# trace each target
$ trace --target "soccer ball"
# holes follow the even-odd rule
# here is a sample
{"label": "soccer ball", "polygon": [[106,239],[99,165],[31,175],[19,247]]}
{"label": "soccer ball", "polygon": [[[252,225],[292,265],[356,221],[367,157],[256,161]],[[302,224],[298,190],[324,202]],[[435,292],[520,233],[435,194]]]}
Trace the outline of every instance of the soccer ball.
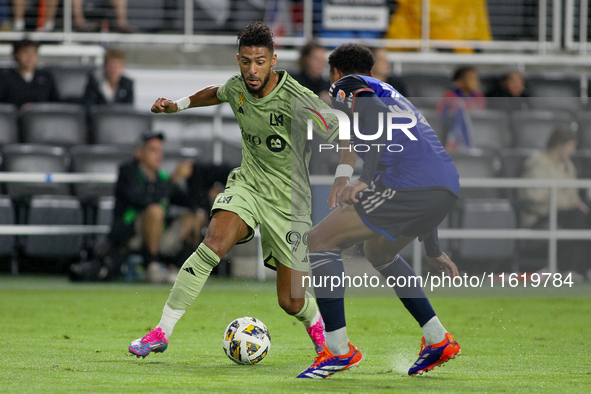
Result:
{"label": "soccer ball", "polygon": [[265,324],[256,318],[248,317],[242,317],[231,322],[227,327],[223,336],[223,347],[226,354],[231,360],[239,364],[255,364],[263,360],[268,353],[271,345],[269,332]]}

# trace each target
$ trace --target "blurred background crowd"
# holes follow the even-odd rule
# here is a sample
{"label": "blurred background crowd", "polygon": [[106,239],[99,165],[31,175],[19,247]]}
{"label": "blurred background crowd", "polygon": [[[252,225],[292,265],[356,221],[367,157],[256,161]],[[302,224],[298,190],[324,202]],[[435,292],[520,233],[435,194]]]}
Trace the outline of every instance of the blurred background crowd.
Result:
{"label": "blurred background crowd", "polygon": [[[372,47],[376,61],[372,75],[394,87],[420,110],[452,157],[462,178],[591,179],[591,112],[588,95],[591,60],[586,54],[588,13],[575,1],[572,10],[557,1],[454,0],[298,1],[264,0],[229,1],[124,0],[0,1],[0,173],[56,173],[117,175],[113,182],[59,183],[0,180],[0,224],[110,226],[108,232],[53,235],[0,235],[0,269],[68,273],[76,280],[145,279],[156,283],[174,279],[178,266],[200,241],[207,224],[210,204],[223,188],[227,173],[241,162],[241,133],[228,107],[189,111],[171,116],[151,116],[148,105],[158,97],[180,98],[210,83],[222,83],[235,72],[235,33],[251,20],[261,19],[273,27],[278,43],[278,64],[320,97],[327,97],[329,86],[327,57],[334,45],[356,39]],[[548,229],[550,218],[550,188],[463,188],[461,201],[442,227],[455,228]],[[463,271],[477,271],[483,267],[517,271],[543,269],[547,266],[548,242],[543,240],[483,239],[441,241]],[[559,188],[557,194],[558,228],[590,229],[588,203],[591,196],[586,188]],[[559,241],[559,270],[573,272],[579,280],[591,279],[590,240]],[[339,157],[313,155],[310,170],[313,175],[333,175]],[[314,222],[328,213],[323,198],[327,185],[315,187]],[[216,268],[219,275],[236,274],[230,268],[239,256],[230,257]],[[242,249],[243,256],[256,252]]]}

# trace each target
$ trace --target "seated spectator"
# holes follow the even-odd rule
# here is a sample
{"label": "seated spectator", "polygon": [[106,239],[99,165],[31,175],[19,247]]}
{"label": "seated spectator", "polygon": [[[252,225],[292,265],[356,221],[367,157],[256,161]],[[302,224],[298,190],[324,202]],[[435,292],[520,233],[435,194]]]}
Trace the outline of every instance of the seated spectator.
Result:
{"label": "seated spectator", "polygon": [[[515,70],[504,73],[500,78],[498,84],[495,84],[486,94],[487,97],[492,98],[492,100],[488,100],[489,107],[504,110],[524,110],[528,109],[527,98],[529,95],[525,89],[525,82],[523,74],[520,72]],[[509,98],[506,100],[501,98]]]}
{"label": "seated spectator", "polygon": [[89,74],[88,80],[83,100],[83,103],[88,106],[114,103],[133,104],[134,98],[134,88],[133,81],[123,75],[125,67],[125,55],[122,51],[115,49],[110,49],[106,51],[103,70]]}
{"label": "seated spectator", "polygon": [[[528,178],[566,180],[577,178],[576,169],[571,159],[575,151],[577,142],[576,134],[567,126],[559,126],[549,137],[546,150],[529,158],[525,163],[523,177]],[[582,201],[576,188],[559,188],[557,192],[558,228],[581,229],[588,228],[589,216],[589,207]],[[519,196],[525,203],[523,223],[526,227],[539,228],[548,228],[550,209],[550,188],[533,188],[531,189],[519,189]],[[585,241],[559,241],[559,251],[561,270],[572,270],[584,275],[591,266],[588,261]]]}
{"label": "seated spectator", "polygon": [[[443,101],[439,103],[439,106],[449,103],[456,106],[459,101],[454,99],[462,99],[461,101],[467,110],[480,110],[486,108],[486,98],[480,90],[480,80],[478,72],[474,66],[462,66],[455,70],[452,81],[452,87],[442,95]],[[451,100],[446,100],[448,98]]]}
{"label": "seated spectator", "polygon": [[388,52],[385,48],[377,48],[373,50],[375,62],[371,72],[373,77],[379,80],[387,83],[393,87],[402,95],[406,97],[407,95],[407,91],[406,86],[402,78],[399,77],[392,74],[392,66],[387,56]]}
{"label": "seated spectator", "polygon": [[328,92],[331,85],[329,80],[323,77],[323,73],[327,66],[327,50],[313,41],[307,44],[301,49],[300,56],[298,63],[300,69],[300,73],[293,76],[300,84],[309,89],[320,97],[329,97]]}
{"label": "seated spectator", "polygon": [[0,80],[0,102],[13,104],[20,108],[24,105],[29,103],[46,102],[54,102],[58,101],[58,96],[54,80],[49,72],[37,69],[38,59],[38,43],[26,39],[13,43],[13,56],[17,64],[15,69],[9,70],[5,73]]}
{"label": "seated spectator", "polygon": [[[140,143],[136,150],[134,159],[121,165],[119,171],[119,175],[115,188],[116,201],[112,229],[109,238],[112,247],[128,250],[142,250],[147,268],[147,280],[154,283],[172,279],[176,275],[166,278],[166,272],[160,262],[163,256],[174,256],[182,252],[185,246],[195,249],[201,241],[201,228],[207,224],[207,216],[204,211],[193,209],[167,224],[167,213],[170,203],[191,208],[191,202],[188,194],[179,184],[191,176],[193,169],[193,160],[182,161],[171,176],[160,168],[163,157],[163,134],[149,132],[142,135]],[[178,273],[178,268],[168,267]]]}
{"label": "seated spectator", "polygon": [[437,105],[437,109],[441,117],[441,123],[444,135],[443,143],[447,150],[454,150],[461,147],[472,147],[472,136],[471,123],[469,120],[469,112],[473,110],[481,110],[486,108],[486,99],[480,90],[480,81],[478,73],[475,67],[471,66],[462,66],[454,71],[452,86],[449,90],[445,92]]}

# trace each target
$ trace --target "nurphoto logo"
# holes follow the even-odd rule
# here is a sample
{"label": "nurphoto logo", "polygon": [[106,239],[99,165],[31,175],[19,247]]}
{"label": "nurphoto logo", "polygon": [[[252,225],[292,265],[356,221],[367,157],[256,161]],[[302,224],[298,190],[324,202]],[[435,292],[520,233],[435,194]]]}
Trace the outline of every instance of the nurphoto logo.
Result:
{"label": "nurphoto logo", "polygon": [[[394,131],[398,130],[405,134],[410,141],[417,141],[417,139],[410,130],[417,125],[417,117],[413,110],[402,102],[398,102],[403,106],[395,105],[388,106],[389,111],[385,113],[382,112],[378,113],[378,129],[372,134],[372,130],[365,130],[365,134],[360,131],[359,118],[359,112],[353,112],[353,128],[347,114],[340,110],[323,108],[318,111],[308,107],[304,108],[310,111],[312,118],[307,120],[307,140],[313,140],[313,133],[314,121],[323,129],[328,130],[328,125],[322,114],[332,114],[336,116],[339,126],[339,140],[351,140],[351,131],[352,129],[357,141],[374,141],[379,139],[386,132],[387,142],[392,141]],[[404,149],[401,144],[385,143],[387,144],[379,143],[370,144],[364,143],[355,143],[351,148],[356,152],[366,152],[373,148],[379,151],[383,149],[392,152],[400,152]],[[335,146],[331,144],[320,144],[319,151],[335,149]]]}

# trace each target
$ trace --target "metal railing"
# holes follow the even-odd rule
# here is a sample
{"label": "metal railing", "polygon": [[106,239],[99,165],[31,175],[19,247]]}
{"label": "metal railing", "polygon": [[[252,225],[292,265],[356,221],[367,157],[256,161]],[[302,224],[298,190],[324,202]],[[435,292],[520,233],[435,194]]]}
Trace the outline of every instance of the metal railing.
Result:
{"label": "metal railing", "polygon": [[[550,202],[549,230],[519,229],[512,228],[506,229],[439,229],[439,235],[440,239],[511,239],[548,240],[548,254],[549,268],[552,273],[557,273],[557,240],[591,240],[591,230],[576,230],[558,229],[558,222],[557,191],[561,188],[582,188],[591,189],[591,180],[562,180],[540,179],[506,178],[467,178],[459,180],[462,188],[550,188]],[[116,175],[112,174],[82,173],[16,173],[0,172],[0,183],[11,182],[68,183],[104,183],[111,184],[116,182]],[[0,225],[0,235],[35,235],[106,234],[110,231],[110,226],[98,225],[47,225],[43,226],[35,225]],[[422,272],[421,245],[416,239],[413,245],[413,267],[416,272]],[[310,181],[311,185],[320,185],[331,186],[335,177],[329,176],[311,176]],[[265,275],[262,252],[259,245],[257,252],[257,278],[263,280]]]}
{"label": "metal railing", "polygon": [[[128,34],[106,31],[89,33],[77,32],[73,23],[72,0],[64,0],[61,16],[61,30],[52,32],[0,32],[0,40],[19,40],[26,36],[36,40],[66,44],[81,43],[95,43],[104,44],[115,43],[174,44],[183,45],[187,51],[204,44],[234,45],[236,41],[235,33],[240,25],[246,24],[247,20],[239,19],[251,17],[240,10],[240,2],[230,2],[233,8],[229,10],[233,15],[226,24],[216,31],[215,26],[205,28],[202,18],[202,9],[196,10],[195,0],[183,0],[181,9],[168,12],[164,9],[151,12],[151,18],[159,17],[164,21],[158,33],[141,32]],[[387,46],[414,49],[424,52],[428,52],[435,48],[473,48],[478,50],[511,51],[536,51],[541,55],[561,49],[563,32],[566,40],[568,50],[570,44],[577,46],[570,40],[574,27],[574,16],[575,3],[581,3],[581,20],[586,14],[586,7],[588,0],[566,0],[566,22],[563,29],[562,21],[563,17],[562,0],[539,0],[537,6],[537,14],[527,30],[537,31],[537,37],[533,33],[531,39],[513,39],[503,38],[490,41],[462,40],[435,40],[431,38],[430,23],[431,5],[429,0],[422,1],[421,18],[421,39],[346,39],[346,41],[361,41],[370,46]],[[311,0],[303,0],[302,21],[288,36],[277,35],[276,41],[279,46],[302,46],[322,29],[319,13],[323,12],[323,7]],[[329,46],[337,45],[343,42],[343,38],[319,38],[320,43]],[[265,19],[270,12],[263,9],[261,13]],[[139,8],[140,2],[135,8],[129,9],[128,15]],[[580,34],[586,36],[586,22]],[[260,2],[268,8],[271,1]],[[290,10],[295,5],[287,2]],[[293,15],[289,10],[290,24]],[[496,15],[496,21],[504,15]],[[232,18],[239,20],[232,23]]]}
{"label": "metal railing", "polygon": [[589,50],[588,35],[589,31],[588,27],[589,21],[589,0],[566,0],[565,7],[565,39],[564,45],[567,50],[578,52],[581,55],[587,55]]}
{"label": "metal railing", "polygon": [[[521,239],[540,240],[548,240],[549,249],[548,254],[549,268],[552,273],[557,273],[557,240],[591,240],[591,230],[576,230],[558,229],[558,223],[557,190],[561,188],[591,188],[591,180],[562,180],[540,179],[508,178],[465,178],[460,180],[461,187],[466,188],[550,188],[549,230],[519,229],[438,229],[439,238],[444,239],[507,239],[516,240]],[[421,244],[416,239],[413,245],[413,269],[418,273],[422,272]],[[311,185],[332,185],[335,177],[329,176],[311,176]]]}

